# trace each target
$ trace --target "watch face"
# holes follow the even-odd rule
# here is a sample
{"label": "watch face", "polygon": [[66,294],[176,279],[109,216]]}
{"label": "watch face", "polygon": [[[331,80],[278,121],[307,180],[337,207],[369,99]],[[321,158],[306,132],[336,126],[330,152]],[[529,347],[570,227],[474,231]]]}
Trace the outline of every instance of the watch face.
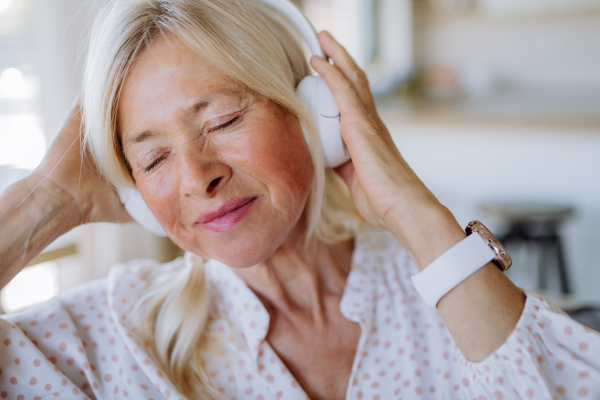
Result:
{"label": "watch face", "polygon": [[466,234],[469,235],[473,232],[479,233],[480,235],[492,249],[495,252],[496,256],[492,261],[500,270],[505,271],[509,269],[512,264],[512,260],[496,237],[480,222],[476,220],[469,223],[465,229]]}

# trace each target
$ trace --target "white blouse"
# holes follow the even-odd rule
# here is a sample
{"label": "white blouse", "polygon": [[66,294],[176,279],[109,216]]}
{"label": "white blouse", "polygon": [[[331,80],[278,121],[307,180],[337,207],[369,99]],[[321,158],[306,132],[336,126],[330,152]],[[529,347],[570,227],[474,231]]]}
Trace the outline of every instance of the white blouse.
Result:
{"label": "white blouse", "polygon": [[[413,288],[410,277],[418,272],[405,251],[388,232],[366,229],[357,235],[352,265],[340,306],[343,316],[360,324],[361,334],[347,389],[346,399],[549,399],[600,399],[600,335],[570,319],[555,306],[529,291],[524,310],[514,330],[503,345],[481,363],[468,362],[460,353],[437,311],[426,306]],[[151,260],[136,260],[112,267],[108,278],[93,281],[32,308],[0,317],[0,398],[22,400],[58,398],[64,399],[184,399],[147,355],[144,344],[136,341],[135,328],[127,329],[124,322],[147,286],[149,272],[179,270],[186,261],[181,258],[163,265]],[[257,297],[229,267],[211,260],[206,267],[206,273],[220,317],[208,329],[219,331],[231,354],[227,357],[210,357],[207,363],[212,381],[224,399],[307,399],[303,389],[265,339],[269,324],[269,315]]]}

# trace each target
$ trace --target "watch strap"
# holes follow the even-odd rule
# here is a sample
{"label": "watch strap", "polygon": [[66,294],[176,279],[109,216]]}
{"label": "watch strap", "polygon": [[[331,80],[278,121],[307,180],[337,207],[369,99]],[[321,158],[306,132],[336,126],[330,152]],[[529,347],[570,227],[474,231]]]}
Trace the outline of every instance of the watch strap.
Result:
{"label": "watch strap", "polygon": [[435,260],[418,274],[411,277],[414,286],[427,305],[435,309],[438,302],[443,296],[468,277],[482,267],[495,258],[495,253],[484,240],[478,232],[473,233],[452,247]]}

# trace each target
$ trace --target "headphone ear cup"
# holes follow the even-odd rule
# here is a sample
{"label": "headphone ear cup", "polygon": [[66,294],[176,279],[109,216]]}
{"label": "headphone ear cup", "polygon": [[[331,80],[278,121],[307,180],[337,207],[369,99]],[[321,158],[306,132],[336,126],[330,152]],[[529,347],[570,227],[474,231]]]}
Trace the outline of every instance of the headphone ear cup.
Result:
{"label": "headphone ear cup", "polygon": [[308,108],[313,118],[320,137],[325,162],[325,166],[334,168],[341,165],[350,159],[347,149],[343,141],[341,134],[339,116],[339,110],[334,100],[333,95],[326,82],[321,76],[307,76],[301,80],[297,88],[297,92]]}
{"label": "headphone ear cup", "polygon": [[167,235],[146,204],[137,189],[121,186],[117,186],[116,189],[120,199],[129,215],[144,228],[158,236],[166,237]]}

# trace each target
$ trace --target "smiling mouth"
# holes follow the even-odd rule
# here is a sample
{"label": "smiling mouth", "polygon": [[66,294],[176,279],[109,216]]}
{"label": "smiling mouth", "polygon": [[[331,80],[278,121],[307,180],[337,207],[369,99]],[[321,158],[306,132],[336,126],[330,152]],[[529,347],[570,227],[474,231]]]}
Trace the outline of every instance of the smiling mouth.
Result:
{"label": "smiling mouth", "polygon": [[203,228],[216,233],[224,232],[232,228],[245,217],[255,203],[259,196],[254,196],[235,199],[225,202],[218,210],[202,215],[197,221]]}

